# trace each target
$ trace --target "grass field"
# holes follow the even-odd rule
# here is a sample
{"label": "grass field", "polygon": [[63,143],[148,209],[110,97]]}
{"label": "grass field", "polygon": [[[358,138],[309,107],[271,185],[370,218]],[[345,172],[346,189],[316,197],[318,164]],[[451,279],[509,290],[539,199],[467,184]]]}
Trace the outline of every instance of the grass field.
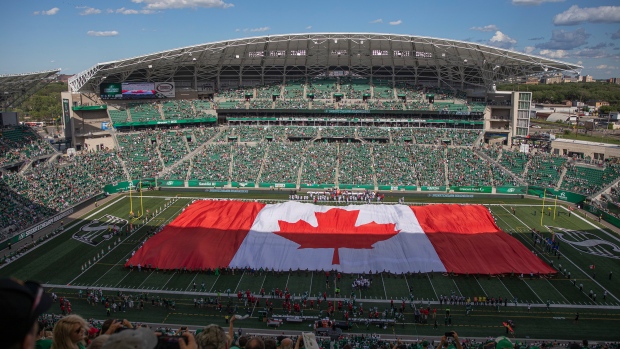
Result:
{"label": "grass field", "polygon": [[[511,319],[517,324],[515,331],[517,338],[580,339],[618,340],[617,330],[620,320],[620,240],[615,232],[602,228],[597,222],[574,213],[569,217],[568,210],[558,205],[558,217],[544,216],[541,226],[541,201],[528,199],[508,201],[475,199],[467,202],[487,203],[499,226],[556,268],[571,273],[571,279],[561,273],[552,278],[489,277],[485,275],[451,276],[438,273],[402,275],[375,274],[370,288],[365,291],[352,290],[351,283],[356,275],[344,275],[339,285],[343,297],[354,295],[364,308],[377,307],[380,312],[388,307],[392,298],[399,306],[402,299],[407,301],[404,323],[386,329],[362,326],[352,329],[357,332],[395,333],[417,335],[439,334],[446,328],[456,329],[460,336],[497,336],[505,333],[502,322]],[[68,297],[76,314],[101,319],[106,317],[104,306],[89,306],[85,299],[79,299],[79,291],[88,288],[101,288],[106,296],[118,296],[119,292],[137,297],[148,294],[148,301],[143,312],[133,308],[120,316],[129,320],[194,325],[223,324],[227,306],[238,307],[238,312],[249,312],[253,319],[243,323],[246,328],[266,328],[257,318],[265,303],[262,298],[258,307],[244,308],[244,304],[237,301],[236,290],[250,290],[256,294],[264,287],[268,299],[273,288],[287,288],[297,299],[307,291],[312,300],[327,291],[329,298],[340,299],[334,295],[334,279],[327,289],[325,275],[315,272],[253,273],[243,272],[233,275],[180,272],[130,271],[123,267],[124,263],[146,238],[149,230],[170,223],[193,199],[189,197],[177,196],[169,192],[150,192],[142,200],[144,207],[158,214],[143,226],[127,235],[108,237],[108,229],[117,225],[120,229],[130,222],[137,227],[141,221],[128,219],[130,200],[128,196],[120,196],[90,212],[66,227],[65,231],[0,269],[0,275],[40,281],[60,296]],[[465,316],[465,306],[450,305],[452,325],[445,325],[444,306],[438,303],[438,296],[453,294],[469,297],[480,296],[509,298],[508,306],[477,306],[469,316]],[[553,232],[566,238],[592,242],[588,244],[561,243],[561,258],[541,250],[541,244],[534,245],[531,228],[539,229],[546,238]],[[434,330],[431,321],[427,324],[413,324],[413,305],[436,308],[439,328]],[[221,312],[214,307],[195,308],[193,299],[197,298],[216,298],[219,294],[225,309]],[[156,296],[176,301],[176,310],[151,305],[151,299]],[[257,198],[268,200],[286,199],[287,195],[276,192],[269,192]],[[284,329],[308,329],[307,324],[284,324]],[[274,300],[274,314],[284,314],[279,299]],[[319,310],[306,308],[303,315],[320,315]],[[139,198],[133,197],[134,212],[139,212]],[[598,295],[595,301],[588,295],[590,290]],[[335,318],[341,319],[344,312],[336,312]],[[217,194],[228,197],[237,197],[241,195]],[[544,303],[548,301],[552,304],[549,311]],[[578,312],[579,322],[572,321]],[[532,304],[531,310],[527,310],[527,302]],[[450,202],[445,199],[432,201]]]}

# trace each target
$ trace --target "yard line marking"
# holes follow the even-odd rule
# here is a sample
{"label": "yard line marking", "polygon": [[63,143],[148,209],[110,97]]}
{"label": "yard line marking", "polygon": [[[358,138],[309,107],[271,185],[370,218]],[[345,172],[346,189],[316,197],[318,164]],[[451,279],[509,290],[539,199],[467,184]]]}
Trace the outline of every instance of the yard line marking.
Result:
{"label": "yard line marking", "polygon": [[[121,262],[126,259],[126,258],[131,252],[131,251],[126,254],[116,263],[96,280],[95,283],[97,282],[104,276],[112,270],[116,266]],[[139,228],[130,234],[126,236],[125,235],[125,240],[142,230],[146,225],[144,225]],[[91,266],[87,268],[75,278],[68,283],[70,283],[74,281],[91,268]],[[105,254],[104,255],[104,256],[110,253],[115,249],[120,246],[121,246],[121,244],[117,244],[117,245]],[[167,210],[162,210],[158,215],[158,216],[164,213]],[[177,213],[181,211],[182,210],[179,210],[170,217],[170,221],[174,215]],[[139,241],[141,240],[140,238]]]}
{"label": "yard line marking", "polygon": [[129,274],[130,276],[130,272],[127,272],[125,276],[120,280],[119,281],[115,286],[116,288]]}
{"label": "yard line marking", "polygon": [[217,277],[215,281],[212,285],[209,291],[210,294],[213,289],[215,285],[219,279],[219,278],[221,274],[217,275]]}
{"label": "yard line marking", "polygon": [[147,282],[146,281],[151,275],[153,275],[154,272],[152,270],[151,272],[143,281],[138,287],[143,286],[141,285],[145,283],[143,282]]}
{"label": "yard line marking", "polygon": [[508,292],[514,301],[515,298],[513,294],[511,293],[509,289],[503,282],[499,277],[498,279],[500,282]]}
{"label": "yard line marking", "polygon": [[242,279],[243,279],[243,277],[245,274],[245,270],[244,270],[234,291],[236,293],[238,289]]}
{"label": "yard line marking", "polygon": [[[571,263],[572,264],[592,281],[595,283],[604,290],[607,290],[609,295],[616,299],[618,301],[620,301],[620,299],[613,294],[599,283],[599,282],[594,279],[586,272],[582,269],[575,263],[565,255],[563,255],[564,259]],[[577,216],[594,227],[600,230],[606,234],[609,235],[608,233],[604,231],[582,218],[578,215]],[[524,225],[524,226],[529,228],[529,226],[522,221],[522,220],[515,216],[516,219]],[[501,206],[500,207],[509,212],[505,207]],[[507,223],[504,221],[507,225],[511,225]],[[528,240],[528,244],[530,244],[531,246],[531,244]]]}
{"label": "yard line marking", "polygon": [[568,299],[565,297],[564,296],[551,282],[547,279],[546,279],[549,284],[562,296],[562,298],[568,302]]}
{"label": "yard line marking", "polygon": [[457,289],[457,290],[462,297],[463,295],[459,288],[454,279],[452,279],[452,280],[454,284]]}
{"label": "yard line marking", "polygon": [[386,301],[388,299],[386,290],[385,285],[384,278],[383,280],[383,275],[381,272],[382,283],[384,290],[385,297]]}
{"label": "yard line marking", "polygon": [[436,298],[438,302],[439,301],[439,297],[437,295],[436,291],[428,273],[425,275],[427,275],[427,279],[428,278],[431,285],[431,287],[432,287],[436,297],[435,300]]}
{"label": "yard line marking", "polygon": [[290,273],[287,273],[287,281],[285,285],[285,289],[287,289],[290,276]]}
{"label": "yard line marking", "polygon": [[478,280],[476,276],[474,276],[474,278],[480,286],[483,291],[485,296],[488,296],[487,292],[485,290]]}
{"label": "yard line marking", "polygon": [[161,288],[163,289],[167,284],[173,277],[176,273],[176,271],[175,271],[164,285],[163,284]]}
{"label": "yard line marking", "polygon": [[313,272],[311,272],[311,278],[309,290],[308,293],[309,291],[308,295],[310,296],[312,294],[311,292],[313,281]]}
{"label": "yard line marking", "polygon": [[185,291],[186,291],[192,286],[192,282],[194,281],[198,274],[197,272],[196,274],[192,280],[190,282],[188,286]]}

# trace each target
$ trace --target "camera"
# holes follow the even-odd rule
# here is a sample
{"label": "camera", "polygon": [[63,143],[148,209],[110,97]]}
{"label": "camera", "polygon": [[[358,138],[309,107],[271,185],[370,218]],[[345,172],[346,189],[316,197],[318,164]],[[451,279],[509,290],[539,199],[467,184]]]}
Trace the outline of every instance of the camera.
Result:
{"label": "camera", "polygon": [[158,341],[157,345],[154,349],[178,349],[180,348],[179,343],[181,341],[185,341],[186,345],[188,343],[186,338],[181,336],[162,335],[158,337]]}
{"label": "camera", "polygon": [[445,332],[444,336],[447,338],[449,338],[453,337],[454,333],[455,332],[451,331],[449,332]]}

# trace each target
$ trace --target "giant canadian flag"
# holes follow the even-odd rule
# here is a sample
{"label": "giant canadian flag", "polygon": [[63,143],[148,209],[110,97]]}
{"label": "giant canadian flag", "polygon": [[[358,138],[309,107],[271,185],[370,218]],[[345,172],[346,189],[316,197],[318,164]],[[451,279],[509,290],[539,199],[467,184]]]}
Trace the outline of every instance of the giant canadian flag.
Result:
{"label": "giant canadian flag", "polygon": [[555,273],[553,269],[542,261],[517,240],[499,229],[487,208],[481,205],[429,205],[425,206],[381,205],[326,206],[294,202],[269,205],[253,202],[203,200],[195,202],[159,233],[150,238],[125,265],[149,265],[163,269],[189,268],[194,270],[229,266],[234,267],[268,268],[278,270],[336,270],[348,273],[388,271],[393,273],[416,272],[440,272],[497,274],[502,273]]}

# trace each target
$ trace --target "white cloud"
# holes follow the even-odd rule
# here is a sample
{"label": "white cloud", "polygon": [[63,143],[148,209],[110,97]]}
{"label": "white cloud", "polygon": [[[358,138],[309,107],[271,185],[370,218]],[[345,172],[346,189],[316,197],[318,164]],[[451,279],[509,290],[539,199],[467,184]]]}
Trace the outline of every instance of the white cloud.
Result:
{"label": "white cloud", "polygon": [[57,14],[59,12],[59,8],[55,7],[51,9],[46,11],[36,11],[32,14],[37,15],[49,15],[49,16]]}
{"label": "white cloud", "polygon": [[524,48],[524,52],[528,54],[532,53],[535,49],[535,47],[531,46],[527,46]]}
{"label": "white cloud", "polygon": [[588,22],[593,23],[620,23],[620,6],[604,6],[588,8],[581,8],[577,5],[573,5],[566,11],[556,15],[553,19],[553,23],[556,25],[575,25]]}
{"label": "white cloud", "polygon": [[583,65],[583,62],[582,61],[578,61],[577,64],[579,65]]}
{"label": "white cloud", "polygon": [[494,36],[490,39],[489,44],[500,48],[508,49],[512,49],[517,42],[518,41],[514,39],[505,34],[500,31],[496,31]]}
{"label": "white cloud", "polygon": [[231,3],[227,3],[222,0],[131,0],[135,3],[146,4],[145,9],[152,10],[177,9],[190,8],[229,8],[235,5]]}
{"label": "white cloud", "polygon": [[550,2],[562,2],[565,0],[512,0],[512,4],[515,5],[535,6],[540,5],[543,3]]}
{"label": "white cloud", "polygon": [[132,9],[128,9],[123,7],[118,9],[117,9],[113,12],[120,14],[127,15],[146,14],[152,14],[156,12],[154,10],[144,9],[138,10]]}
{"label": "white cloud", "polygon": [[594,68],[599,69],[604,69],[613,68],[607,65],[603,64],[604,65],[599,65]]}
{"label": "white cloud", "polygon": [[92,31],[92,30],[87,32],[87,35],[91,36],[100,37],[106,37],[115,36],[119,35],[119,32],[114,30],[115,31]]}
{"label": "white cloud", "polygon": [[100,14],[102,12],[100,9],[84,6],[79,6],[75,8],[82,9],[84,10],[79,13],[79,14],[83,16],[88,15]]}
{"label": "white cloud", "polygon": [[562,50],[568,50],[576,48],[583,45],[587,44],[587,40],[592,34],[587,33],[584,28],[580,28],[574,31],[556,30],[552,30],[552,36],[549,42],[541,43],[535,45],[536,47],[541,49]]}
{"label": "white cloud", "polygon": [[492,24],[490,25],[485,26],[481,27],[473,27],[469,29],[483,32],[487,32],[498,31],[499,29],[496,25]]}
{"label": "white cloud", "polygon": [[236,31],[234,32],[239,32],[242,30],[238,28],[234,30]]}
{"label": "white cloud", "polygon": [[383,23],[383,19],[379,18],[379,19],[374,20],[369,23],[374,24]]}
{"label": "white cloud", "polygon": [[543,49],[545,50],[540,50],[540,55],[556,59],[560,58],[564,58],[568,56],[568,52],[564,50],[551,50]]}
{"label": "white cloud", "polygon": [[312,26],[307,26],[306,28],[307,30],[312,29]]}
{"label": "white cloud", "polygon": [[265,26],[265,27],[253,28],[248,31],[252,32],[262,32],[270,30],[271,28],[267,26]]}
{"label": "white cloud", "polygon": [[399,19],[399,20],[389,22],[389,24],[394,26],[402,24],[402,20]]}

